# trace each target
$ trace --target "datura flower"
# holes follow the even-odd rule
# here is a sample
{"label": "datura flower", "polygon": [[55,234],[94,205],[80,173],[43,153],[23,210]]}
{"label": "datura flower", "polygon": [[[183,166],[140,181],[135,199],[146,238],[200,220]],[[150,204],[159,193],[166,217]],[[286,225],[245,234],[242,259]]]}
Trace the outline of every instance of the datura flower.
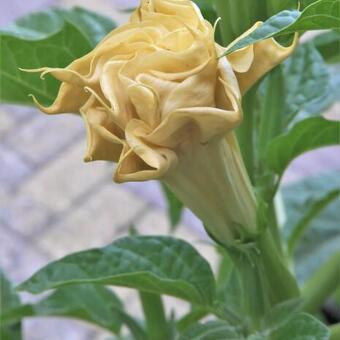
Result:
{"label": "datura flower", "polygon": [[[226,243],[256,232],[256,203],[233,130],[242,122],[241,96],[262,76],[292,53],[293,46],[285,49],[273,40],[266,40],[234,52],[227,57],[218,58],[226,50],[214,42],[214,28],[202,16],[199,9],[193,2],[186,0],[142,0],[139,8],[132,14],[130,22],[111,32],[93,51],[62,69],[48,67],[33,71],[42,72],[42,76],[49,73],[62,82],[58,96],[51,107],[43,107],[38,104],[41,110],[49,114],[74,112],[80,113],[85,122],[88,136],[88,146],[84,161],[103,160],[117,162],[114,177],[115,182],[140,181],[155,179],[163,180],[170,188],[205,224],[210,235],[219,242]],[[258,22],[245,36],[257,27]]]}

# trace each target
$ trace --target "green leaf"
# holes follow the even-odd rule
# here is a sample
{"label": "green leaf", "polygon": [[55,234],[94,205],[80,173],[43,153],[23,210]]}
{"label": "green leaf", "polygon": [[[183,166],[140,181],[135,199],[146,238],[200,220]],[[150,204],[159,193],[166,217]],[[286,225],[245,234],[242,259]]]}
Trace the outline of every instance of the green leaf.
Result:
{"label": "green leaf", "polygon": [[225,54],[229,54],[237,50],[265,39],[276,37],[296,32],[300,32],[310,30],[335,29],[339,28],[340,20],[338,13],[340,12],[340,0],[320,0],[313,3],[307,7],[301,12],[297,10],[285,10],[270,18],[266,21],[256,30],[233,45]]}
{"label": "green leaf", "polygon": [[182,334],[180,336],[178,340],[240,340],[244,339],[236,330],[227,323],[222,321],[212,321],[202,324],[196,324],[192,326],[186,331]]}
{"label": "green leaf", "polygon": [[325,61],[329,63],[335,63],[340,62],[340,31],[338,30],[333,30],[317,35],[313,40],[313,41],[320,54],[321,54]]}
{"label": "green leaf", "polygon": [[306,152],[321,147],[338,144],[340,143],[340,122],[327,120],[320,117],[314,117],[302,121],[296,124],[289,132],[274,139],[268,146],[267,161],[268,166],[277,174],[281,176],[287,167],[293,159]]}
{"label": "green leaf", "polygon": [[[310,221],[310,225],[300,238],[295,253],[294,251],[295,268],[299,281],[302,282],[309,278],[315,272],[339,249],[340,239],[339,225],[338,220],[340,205],[340,198],[338,197],[318,213],[318,215]],[[331,173],[323,173],[322,175],[312,176],[283,188],[282,193],[287,218],[284,228],[284,234],[287,240],[292,235],[293,229],[303,218],[307,211],[312,211],[315,204],[334,192],[334,187],[339,181],[339,177],[337,172]]]}
{"label": "green leaf", "polygon": [[[18,295],[13,289],[11,284],[5,276],[3,272],[0,269],[0,321],[3,316],[6,313],[11,309],[20,306],[20,300]],[[0,324],[0,339],[5,340],[21,340],[21,324],[19,319],[15,322],[11,322],[10,324],[3,324],[1,321]]]}
{"label": "green leaf", "polygon": [[238,316],[242,317],[244,314],[244,309],[242,303],[241,304],[243,293],[242,287],[238,273],[234,268],[231,272],[226,280],[225,279],[224,285],[221,286],[219,290],[219,301],[225,306],[233,313]]}
{"label": "green leaf", "polygon": [[58,92],[59,82],[51,77],[47,76],[45,81],[41,81],[40,76],[36,74],[30,74],[20,71],[19,68],[32,69],[43,67],[65,67],[74,60],[88,53],[103,36],[114,27],[114,23],[109,19],[79,8],[75,8],[68,11],[56,9],[45,12],[35,13],[20,19],[6,30],[0,32],[1,47],[0,54],[0,102],[4,102],[28,105],[32,105],[32,99],[27,96],[34,94],[42,104],[49,105],[53,102]]}
{"label": "green leaf", "polygon": [[301,5],[303,9],[307,7],[313,3],[319,0],[301,0],[300,2],[300,6]]}
{"label": "green leaf", "polygon": [[55,316],[77,318],[100,326],[114,333],[119,333],[122,322],[120,313],[123,308],[122,304],[115,294],[111,291],[101,286],[86,284],[88,285],[81,285],[65,287],[58,289],[50,296],[34,306],[34,312],[36,316]]}
{"label": "green leaf", "polygon": [[183,212],[184,206],[183,204],[175,195],[165,184],[161,183],[162,188],[166,199],[167,200],[168,210],[168,214],[171,224],[172,229],[175,229],[178,224],[180,221]]}
{"label": "green leaf", "polygon": [[218,18],[218,17],[216,12],[211,1],[203,0],[194,0],[194,1],[198,6],[200,9],[202,13],[204,18],[209,21],[213,26]]}
{"label": "green leaf", "polygon": [[311,222],[331,203],[335,201],[340,195],[340,189],[335,189],[337,190],[333,190],[320,199],[313,202],[309,208],[303,216],[297,223],[293,228],[288,240],[288,251],[290,255],[292,255],[298,243],[302,236],[306,231],[308,227],[312,226]]}
{"label": "green leaf", "polygon": [[266,1],[267,7],[267,15],[270,16],[274,15],[281,11],[289,9],[297,9],[299,1],[297,0],[279,0],[281,1],[273,0],[268,0]]}
{"label": "green leaf", "polygon": [[0,317],[1,324],[12,324],[19,321],[25,317],[62,317],[73,318],[88,322],[103,328],[115,334],[119,334],[122,324],[126,324],[137,339],[145,339],[144,329],[130,316],[125,313],[121,302],[113,291],[98,285],[82,284],[84,285],[74,285],[60,288],[56,290],[50,295],[34,305],[23,305],[9,310]]}
{"label": "green leaf", "polygon": [[121,239],[104,248],[89,250],[70,255],[58,261],[53,262],[42,269],[18,288],[33,293],[40,293],[49,289],[80,283],[93,283],[105,285],[113,285],[129,287],[152,293],[172,295],[199,304],[212,304],[215,288],[214,278],[210,267],[206,260],[189,244],[181,240],[168,237],[153,237],[134,236]]}
{"label": "green leaf", "polygon": [[293,300],[286,301],[275,306],[265,317],[263,323],[263,328],[268,331],[272,331],[279,328],[288,322],[293,318],[294,318],[296,314],[300,309],[302,305],[302,299],[295,299]]}
{"label": "green leaf", "polygon": [[294,53],[284,64],[285,90],[286,97],[284,113],[286,122],[285,126],[297,116],[300,120],[319,113],[329,105],[330,101],[329,99],[331,91],[330,78],[329,72],[323,59],[315,47],[313,43],[306,43],[299,46]]}
{"label": "green leaf", "polygon": [[71,23],[79,29],[83,34],[86,37],[90,40],[92,47],[93,47],[99,42],[110,32],[116,27],[116,23],[111,19],[107,17],[80,7],[75,7],[69,10],[59,9],[55,10],[59,14],[66,20]]}
{"label": "green leaf", "polygon": [[267,17],[267,0],[257,0],[254,6],[254,0],[213,0],[218,16],[222,19],[219,25],[220,31],[223,38],[223,45],[226,46],[228,45],[246,31],[253,26],[256,21],[264,21]]}
{"label": "green leaf", "polygon": [[14,37],[20,38],[26,40],[36,40],[45,39],[51,35],[53,35],[60,31],[63,28],[64,22],[63,18],[57,13],[53,10],[48,10],[50,11],[32,13],[26,16],[22,17],[18,19],[12,24],[7,27],[3,28],[0,32],[2,36],[10,35]]}
{"label": "green leaf", "polygon": [[265,336],[261,334],[253,334],[249,336],[245,339],[250,340],[267,340],[269,339]]}
{"label": "green leaf", "polygon": [[285,339],[294,340],[328,340],[330,335],[330,331],[326,326],[316,319],[310,315],[301,313],[296,316],[282,327],[275,331],[271,333],[270,338],[272,340],[287,340]]}
{"label": "green leaf", "polygon": [[336,292],[339,287],[340,267],[340,250],[334,253],[327,261],[320,266],[306,282],[302,288],[303,308],[304,311],[313,314],[317,314],[328,299],[332,297]]}

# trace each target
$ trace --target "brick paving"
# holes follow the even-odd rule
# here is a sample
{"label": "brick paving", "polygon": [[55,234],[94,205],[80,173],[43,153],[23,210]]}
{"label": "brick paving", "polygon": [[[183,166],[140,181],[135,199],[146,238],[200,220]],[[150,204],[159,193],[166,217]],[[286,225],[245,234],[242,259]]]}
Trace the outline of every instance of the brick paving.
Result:
{"label": "brick paving", "polygon": [[[32,108],[1,105],[0,113],[0,266],[15,283],[21,282],[49,261],[74,251],[107,244],[117,237],[128,233],[129,227],[133,224],[141,234],[164,234],[168,232],[169,226],[158,184],[154,182],[135,184],[116,185],[111,182],[113,165],[101,162],[87,164],[81,163],[85,147],[85,132],[81,119],[66,115],[49,117]],[[102,340],[108,338],[108,334],[78,321],[44,318],[24,321],[24,340]],[[92,1],[86,0],[34,0],[23,4],[22,0],[11,0],[11,4],[0,4],[0,26],[7,24],[18,15],[54,4],[69,5],[79,4],[111,15],[120,23],[127,16],[114,10],[113,0]],[[292,171],[284,178],[287,183],[303,177],[308,172],[322,171],[330,167],[340,169],[339,158],[329,156],[329,151],[321,150],[314,154],[293,162]],[[205,236],[200,223],[187,211],[183,222],[176,235],[191,241],[212,263],[216,263],[214,251],[210,245],[202,241]],[[140,310],[134,291],[125,289],[118,289],[131,311]],[[172,307],[178,306],[178,301],[174,299],[167,299]],[[32,296],[23,294],[24,301],[30,301]],[[339,153],[339,147],[331,152]],[[125,0],[116,3],[126,4]],[[339,110],[334,108],[333,113]]]}

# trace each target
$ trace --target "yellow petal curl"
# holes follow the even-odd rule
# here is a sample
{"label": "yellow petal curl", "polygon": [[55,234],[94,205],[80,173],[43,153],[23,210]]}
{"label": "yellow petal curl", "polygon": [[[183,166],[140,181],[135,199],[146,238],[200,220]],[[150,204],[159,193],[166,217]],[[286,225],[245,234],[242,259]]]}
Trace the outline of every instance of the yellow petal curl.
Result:
{"label": "yellow petal curl", "polygon": [[[291,55],[295,48],[298,42],[298,34],[296,34],[293,43],[287,47],[280,45],[275,39],[271,38],[257,42],[234,52],[227,56],[228,59],[231,64],[239,83],[240,89],[242,94],[246,93],[259,79]],[[231,47],[244,37],[250,34],[262,25],[262,22],[257,22],[247,31],[229,45],[225,50]]]}

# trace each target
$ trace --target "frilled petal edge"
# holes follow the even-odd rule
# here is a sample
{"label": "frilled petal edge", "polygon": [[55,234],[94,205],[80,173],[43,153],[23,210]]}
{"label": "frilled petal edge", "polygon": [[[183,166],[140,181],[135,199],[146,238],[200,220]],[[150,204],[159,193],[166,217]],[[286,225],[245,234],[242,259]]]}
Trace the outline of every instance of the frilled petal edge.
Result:
{"label": "frilled petal edge", "polygon": [[[295,34],[294,39],[291,45],[287,47],[281,45],[273,38],[263,40],[236,51],[226,57],[230,62],[235,73],[239,84],[242,95],[248,91],[259,79],[276,66],[289,57],[296,47],[298,42],[298,34]],[[234,45],[237,41],[255,31],[258,27],[262,25],[262,22],[257,22],[255,25],[229,45],[227,49]]]}

